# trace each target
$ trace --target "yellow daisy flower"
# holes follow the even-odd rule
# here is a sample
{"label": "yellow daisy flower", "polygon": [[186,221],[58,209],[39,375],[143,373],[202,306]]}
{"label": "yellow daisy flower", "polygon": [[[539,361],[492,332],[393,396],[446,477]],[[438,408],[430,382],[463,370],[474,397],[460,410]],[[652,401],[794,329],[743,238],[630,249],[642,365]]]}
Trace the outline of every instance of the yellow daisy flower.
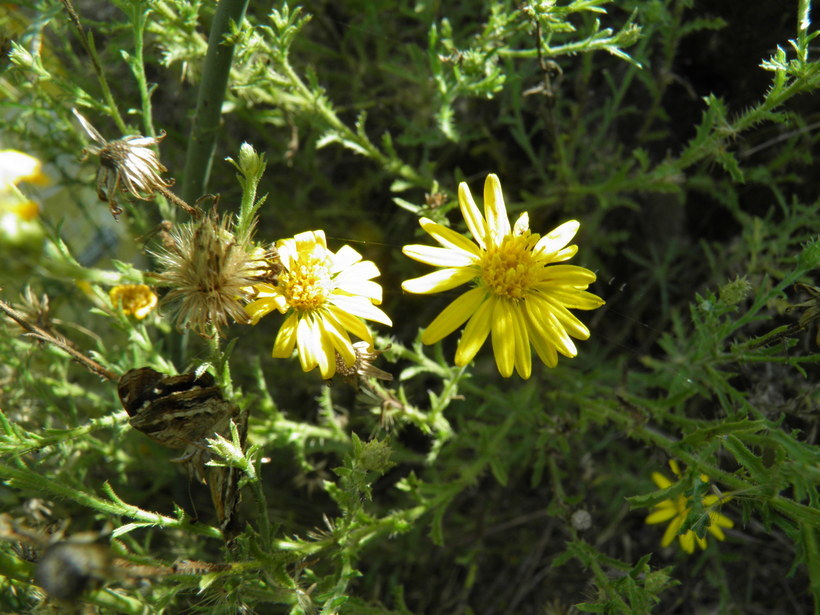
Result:
{"label": "yellow daisy flower", "polygon": [[591,310],[605,304],[601,298],[584,290],[596,279],[595,273],[578,266],[553,264],[569,260],[579,251],[576,245],[567,245],[578,231],[579,223],[574,220],[564,223],[543,237],[530,232],[528,214],[524,212],[511,228],[498,176],[489,174],[484,184],[484,215],[478,210],[466,182],[459,185],[458,198],[461,211],[473,240],[427,218],[420,218],[421,227],[443,246],[408,245],[403,248],[404,254],[413,259],[442,269],[418,278],[405,281],[401,286],[407,292],[427,294],[450,290],[470,281],[474,287],[453,301],[422,333],[422,343],[433,344],[451,333],[467,321],[455,355],[455,365],[464,366],[472,360],[490,333],[497,366],[502,376],[510,377],[514,369],[524,379],[531,375],[531,343],[542,362],[551,367],[557,366],[557,352],[572,358],[578,351],[569,336],[582,340],[588,339],[590,332],[567,308]]}
{"label": "yellow daisy flower", "polygon": [[114,286],[109,292],[109,296],[113,306],[121,305],[123,312],[127,315],[133,315],[136,319],[141,320],[145,318],[152,310],[156,308],[158,301],[157,295],[152,291],[150,287],[144,284],[126,284]]}
{"label": "yellow daisy flower", "polygon": [[253,286],[257,292],[257,299],[245,306],[253,325],[274,309],[288,315],[276,338],[272,354],[273,358],[288,358],[297,347],[302,370],[309,371],[318,366],[324,379],[332,378],[336,371],[336,352],[340,355],[346,366],[354,366],[357,356],[348,332],[373,345],[372,335],[362,319],[369,320],[392,326],[390,318],[377,306],[382,301],[382,287],[371,280],[380,273],[374,262],[362,260],[362,256],[349,246],[344,246],[335,253],[328,249],[324,231],[308,231],[278,242],[276,246],[283,267],[275,283],[260,283]]}
{"label": "yellow daisy flower", "polygon": [[[652,513],[646,517],[645,524],[657,524],[670,521],[663,536],[661,543],[662,548],[670,545],[677,535],[681,548],[687,553],[693,553],[696,545],[702,549],[706,548],[707,542],[705,537],[700,537],[691,529],[681,534],[680,530],[688,515],[691,507],[689,499],[683,493],[673,498],[665,500],[655,505]],[[713,510],[722,500],[716,495],[711,494],[702,497],[701,502],[709,517],[709,522],[707,529],[716,539],[722,541],[726,539],[722,528],[732,528],[734,524],[731,519]],[[665,489],[672,486],[673,482],[664,475],[658,472],[653,472],[652,479],[659,489]],[[677,460],[670,460],[669,465],[674,475],[680,479],[681,473]],[[703,483],[709,483],[709,477],[703,474],[699,477]]]}

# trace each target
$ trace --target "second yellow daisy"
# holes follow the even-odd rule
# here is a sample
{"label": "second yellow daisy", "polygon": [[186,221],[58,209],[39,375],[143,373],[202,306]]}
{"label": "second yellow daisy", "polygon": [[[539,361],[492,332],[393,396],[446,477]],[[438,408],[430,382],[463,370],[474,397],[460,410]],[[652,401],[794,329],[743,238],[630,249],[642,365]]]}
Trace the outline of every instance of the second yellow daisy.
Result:
{"label": "second yellow daisy", "polygon": [[405,281],[401,287],[407,292],[428,294],[447,291],[469,282],[474,286],[453,301],[423,332],[422,340],[426,345],[437,342],[467,322],[458,345],[455,358],[456,365],[465,365],[471,361],[491,333],[496,365],[503,377],[510,377],[514,369],[524,379],[531,375],[531,344],[542,362],[551,367],[557,366],[557,353],[573,358],[578,352],[571,338],[586,340],[591,333],[568,309],[592,310],[604,304],[602,298],[585,291],[596,278],[592,271],[578,266],[553,264],[570,260],[578,251],[577,245],[568,245],[579,229],[579,223],[574,220],[564,223],[543,237],[530,232],[528,214],[523,212],[514,225],[510,225],[498,176],[489,174],[484,184],[484,215],[478,210],[466,182],[459,185],[458,198],[461,211],[473,240],[425,217],[420,220],[421,227],[443,247],[408,245],[403,248],[404,254],[416,260],[442,269],[418,278]]}

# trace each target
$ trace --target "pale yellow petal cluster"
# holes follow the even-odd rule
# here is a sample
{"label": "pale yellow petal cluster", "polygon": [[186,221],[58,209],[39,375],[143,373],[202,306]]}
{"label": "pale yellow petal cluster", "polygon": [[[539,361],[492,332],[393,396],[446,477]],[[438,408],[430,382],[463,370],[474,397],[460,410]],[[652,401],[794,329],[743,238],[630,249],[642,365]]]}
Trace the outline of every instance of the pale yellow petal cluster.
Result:
{"label": "pale yellow petal cluster", "polygon": [[489,174],[484,184],[484,213],[479,210],[467,185],[462,182],[458,189],[459,207],[472,239],[427,218],[420,219],[420,225],[441,247],[422,245],[406,245],[402,250],[409,258],[441,269],[405,282],[401,286],[407,292],[429,294],[447,291],[470,282],[473,287],[450,303],[423,332],[422,341],[426,344],[435,343],[465,324],[455,357],[456,365],[469,364],[490,335],[498,369],[502,376],[509,377],[515,370],[523,379],[531,376],[531,347],[546,366],[555,367],[559,353],[568,357],[577,356],[577,349],[572,339],[588,340],[589,330],[568,309],[592,310],[604,304],[603,300],[585,290],[597,277],[586,268],[569,265],[556,265],[572,258],[578,251],[577,245],[568,245],[579,229],[579,222],[572,220],[561,225],[543,237],[530,232],[528,214],[524,213],[511,226],[507,213],[500,182],[495,174]]}
{"label": "pale yellow petal cluster", "polygon": [[346,366],[353,366],[357,358],[351,334],[373,346],[373,336],[363,320],[368,320],[391,326],[391,320],[378,306],[382,300],[382,287],[372,280],[380,274],[374,262],[362,260],[362,256],[351,247],[345,245],[335,253],[328,249],[324,232],[319,230],[305,232],[278,242],[277,248],[282,268],[275,283],[256,284],[257,298],[245,307],[253,325],[267,314],[275,310],[287,315],[274,343],[273,358],[287,358],[296,348],[303,371],[309,371],[318,367],[324,379],[332,378],[336,370],[337,352]]}

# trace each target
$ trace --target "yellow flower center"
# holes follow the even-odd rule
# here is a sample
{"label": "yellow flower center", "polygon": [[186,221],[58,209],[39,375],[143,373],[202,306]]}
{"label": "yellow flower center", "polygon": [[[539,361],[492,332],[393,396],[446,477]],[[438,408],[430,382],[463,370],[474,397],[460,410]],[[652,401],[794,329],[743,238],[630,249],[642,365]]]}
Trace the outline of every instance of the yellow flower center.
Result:
{"label": "yellow flower center", "polygon": [[298,310],[310,310],[323,306],[333,289],[331,276],[325,259],[318,259],[312,256],[303,256],[293,271],[284,271],[279,274],[278,282],[282,293],[290,306]]}
{"label": "yellow flower center", "polygon": [[536,281],[536,274],[538,267],[532,255],[530,233],[525,233],[521,235],[509,235],[504,237],[500,246],[488,246],[487,250],[480,263],[482,282],[496,294],[500,296],[515,299],[521,299]]}
{"label": "yellow flower center", "polygon": [[133,315],[140,320],[146,317],[156,306],[158,302],[157,296],[147,285],[141,284],[128,284],[114,286],[109,292],[109,297],[114,305],[120,304],[124,313]]}

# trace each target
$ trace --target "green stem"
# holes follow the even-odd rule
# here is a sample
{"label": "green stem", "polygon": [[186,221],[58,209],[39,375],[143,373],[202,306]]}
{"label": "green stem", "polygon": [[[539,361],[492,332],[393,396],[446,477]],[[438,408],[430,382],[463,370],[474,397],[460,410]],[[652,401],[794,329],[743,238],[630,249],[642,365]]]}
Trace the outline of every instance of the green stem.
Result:
{"label": "green stem", "polygon": [[[45,436],[35,436],[31,434],[27,434],[14,442],[12,446],[8,445],[0,438],[0,451],[4,456],[24,454],[34,449],[39,449],[82,437],[101,429],[111,428],[123,423],[127,420],[127,416],[123,410],[107,416],[90,420],[87,424],[73,429],[63,430],[49,430]],[[0,412],[0,420],[5,426],[10,424]]]}
{"label": "green stem", "polygon": [[90,57],[92,65],[101,87],[104,99],[112,117],[123,135],[127,134],[128,130],[115,101],[109,87],[91,34],[85,32],[79,17],[70,0],[61,0],[69,15],[70,20],[79,34],[80,42]]}
{"label": "green stem", "polygon": [[143,121],[143,129],[145,136],[155,137],[155,130],[153,125],[151,96],[147,83],[144,67],[144,35],[148,12],[139,5],[133,7],[132,19],[134,39],[134,55],[132,67],[138,86],[141,102]]}
{"label": "green stem", "polygon": [[[76,489],[65,482],[44,477],[27,468],[23,464],[16,468],[0,462],[0,479],[13,482],[18,487],[73,501],[83,506],[103,513],[107,515],[128,517],[137,521],[141,524],[151,526],[160,526],[164,528],[184,528],[189,532],[215,538],[221,538],[222,534],[218,529],[200,524],[192,524],[156,513],[143,510],[136,506],[130,505],[122,501],[104,499]],[[113,494],[109,486],[108,491]]]}
{"label": "green stem", "polygon": [[215,150],[216,136],[220,122],[222,105],[227,87],[234,49],[233,43],[226,43],[225,39],[230,33],[231,21],[240,26],[250,0],[220,0],[215,13],[209,37],[208,45],[189,142],[186,158],[182,188],[182,198],[187,202],[193,202],[205,192]]}

